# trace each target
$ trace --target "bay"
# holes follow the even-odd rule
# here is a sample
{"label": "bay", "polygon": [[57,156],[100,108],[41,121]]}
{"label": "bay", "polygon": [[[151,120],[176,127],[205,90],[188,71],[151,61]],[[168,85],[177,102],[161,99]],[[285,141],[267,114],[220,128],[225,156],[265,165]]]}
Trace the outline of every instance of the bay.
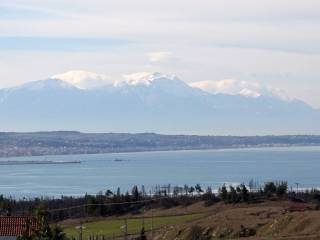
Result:
{"label": "bay", "polygon": [[69,195],[78,196],[86,193],[93,194],[110,189],[114,192],[119,186],[122,191],[130,191],[133,185],[144,186],[148,190],[157,185],[171,184],[173,186],[194,185],[198,183],[205,187],[210,186],[217,190],[223,183],[230,184],[248,183],[252,179],[261,184],[267,181],[286,180],[292,188],[298,183],[300,188],[315,188],[320,186],[320,147],[285,147],[281,148],[232,149],[220,150],[178,151],[123,153],[84,155],[46,156],[5,158],[0,159],[0,161],[81,161],[81,164],[53,164],[0,165],[0,194],[17,198],[27,197],[38,197],[42,196],[59,197],[63,195]]}

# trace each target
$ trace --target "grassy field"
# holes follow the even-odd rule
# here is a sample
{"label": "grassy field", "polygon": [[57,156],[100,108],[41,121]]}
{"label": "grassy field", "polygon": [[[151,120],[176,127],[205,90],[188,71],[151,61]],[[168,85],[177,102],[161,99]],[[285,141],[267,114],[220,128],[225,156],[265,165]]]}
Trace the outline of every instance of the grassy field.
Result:
{"label": "grassy field", "polygon": [[[95,235],[116,236],[123,234],[123,230],[120,228],[125,224],[125,220],[104,220],[82,224],[87,229],[83,230],[83,238],[87,240],[87,236],[95,234]],[[156,217],[153,218],[153,225],[154,229],[165,226],[186,222],[200,218],[204,215],[202,214],[189,214],[191,215],[178,216]],[[127,219],[128,229],[128,233],[131,234],[139,233],[141,229],[143,223],[143,219]],[[79,237],[79,230],[75,229],[75,225],[62,225],[63,229],[67,236],[72,237]],[[144,221],[145,230],[151,230],[152,222],[151,218],[145,218]]]}

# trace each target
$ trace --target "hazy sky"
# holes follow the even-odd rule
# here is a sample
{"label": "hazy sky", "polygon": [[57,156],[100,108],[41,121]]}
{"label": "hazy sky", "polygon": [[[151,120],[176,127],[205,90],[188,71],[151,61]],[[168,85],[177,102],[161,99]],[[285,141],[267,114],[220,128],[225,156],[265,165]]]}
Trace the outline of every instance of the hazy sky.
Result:
{"label": "hazy sky", "polygon": [[320,109],[320,0],[196,0],[92,0],[88,1],[72,0],[1,0],[0,5],[0,88],[16,85],[27,81],[44,79],[52,75],[75,69],[87,70],[108,75],[116,79],[123,74],[145,71],[157,71],[176,75],[188,82],[211,80],[233,79],[259,83],[283,89],[290,96],[302,99]]}

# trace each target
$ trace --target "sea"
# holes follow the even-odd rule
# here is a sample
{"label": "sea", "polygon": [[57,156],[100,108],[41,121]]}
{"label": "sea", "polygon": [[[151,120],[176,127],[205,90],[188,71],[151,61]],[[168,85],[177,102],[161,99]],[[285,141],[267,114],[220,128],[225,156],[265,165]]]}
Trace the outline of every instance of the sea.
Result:
{"label": "sea", "polygon": [[250,181],[254,182],[257,187],[269,181],[287,181],[290,188],[308,189],[320,187],[320,147],[274,147],[272,148],[253,148],[209,150],[171,151],[125,153],[94,154],[86,155],[40,156],[1,158],[0,161],[50,161],[67,162],[78,161],[82,163],[50,164],[44,164],[0,165],[0,194],[19,199],[23,198],[50,197],[58,198],[62,196],[80,196],[86,194],[95,194],[108,190],[115,191],[119,187],[122,192],[130,191],[135,184],[141,189],[142,184],[147,192],[157,185],[164,185],[179,186],[200,184],[204,189],[209,186],[215,191],[224,184],[229,185],[235,185],[243,183],[248,186]]}

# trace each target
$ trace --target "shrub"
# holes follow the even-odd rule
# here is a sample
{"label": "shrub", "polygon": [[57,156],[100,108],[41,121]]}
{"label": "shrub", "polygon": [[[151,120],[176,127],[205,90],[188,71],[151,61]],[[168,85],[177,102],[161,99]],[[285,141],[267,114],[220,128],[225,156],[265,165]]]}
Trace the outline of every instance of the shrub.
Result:
{"label": "shrub", "polygon": [[247,202],[249,199],[249,192],[245,185],[243,184],[242,183],[239,187],[240,189],[241,199],[242,201]]}
{"label": "shrub", "polygon": [[233,186],[229,186],[230,192],[228,194],[228,201],[231,203],[235,203],[239,202],[239,197],[236,190]]}
{"label": "shrub", "polygon": [[214,203],[219,201],[219,199],[217,199],[214,193],[213,193],[211,188],[209,186],[206,191],[202,196],[202,200],[206,203],[203,204],[207,207],[213,205]]}
{"label": "shrub", "polygon": [[287,182],[283,181],[279,182],[276,185],[276,194],[279,196],[285,195],[286,194],[288,189],[288,185]]}
{"label": "shrub", "polygon": [[191,227],[190,230],[189,234],[187,235],[186,240],[207,240],[212,239],[210,238],[212,237],[205,233],[205,232],[203,228],[197,225],[195,225]]}
{"label": "shrub", "polygon": [[223,185],[219,190],[219,196],[221,199],[222,200],[226,202],[228,199],[228,193],[227,189],[225,185]]}
{"label": "shrub", "polygon": [[266,184],[265,182],[264,189],[264,193],[268,194],[271,193],[276,193],[277,188],[274,182],[267,182]]}
{"label": "shrub", "polygon": [[286,194],[288,189],[288,185],[286,181],[280,181],[280,182],[273,183],[275,182],[269,182],[265,183],[264,188],[264,193],[268,195],[270,194],[274,194],[274,193],[278,195],[279,196],[285,195]]}

